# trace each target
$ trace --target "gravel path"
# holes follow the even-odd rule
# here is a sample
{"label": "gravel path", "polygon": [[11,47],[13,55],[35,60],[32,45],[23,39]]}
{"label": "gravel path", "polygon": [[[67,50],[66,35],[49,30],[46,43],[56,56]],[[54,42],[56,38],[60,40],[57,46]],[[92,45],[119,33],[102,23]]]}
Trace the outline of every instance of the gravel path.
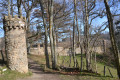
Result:
{"label": "gravel path", "polygon": [[33,73],[32,76],[26,78],[20,79],[17,80],[63,80],[61,79],[60,79],[59,74],[46,73],[42,71],[43,70],[39,67],[41,66],[39,65],[35,62],[31,60],[29,60],[30,68],[29,68],[32,72]]}

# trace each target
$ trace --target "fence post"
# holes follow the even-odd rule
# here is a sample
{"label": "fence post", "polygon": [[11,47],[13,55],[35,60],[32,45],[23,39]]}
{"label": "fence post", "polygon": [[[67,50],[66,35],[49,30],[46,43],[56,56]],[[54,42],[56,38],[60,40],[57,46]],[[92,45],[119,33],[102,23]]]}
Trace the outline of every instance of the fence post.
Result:
{"label": "fence post", "polygon": [[105,72],[106,73],[105,71],[107,70],[105,70],[106,68],[104,65],[104,76],[106,76]]}

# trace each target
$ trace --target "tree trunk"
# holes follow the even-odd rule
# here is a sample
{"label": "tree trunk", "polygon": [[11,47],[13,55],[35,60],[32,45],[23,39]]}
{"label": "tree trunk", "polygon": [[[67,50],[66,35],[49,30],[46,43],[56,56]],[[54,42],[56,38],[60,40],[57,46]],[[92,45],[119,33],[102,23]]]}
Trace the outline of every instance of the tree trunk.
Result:
{"label": "tree trunk", "polygon": [[107,41],[103,40],[103,54],[107,53],[106,52],[106,42]]}
{"label": "tree trunk", "polygon": [[82,70],[82,55],[83,51],[82,53],[82,47],[80,43],[80,32],[78,24],[77,11],[76,4],[76,0],[74,0],[75,12],[76,21],[78,34],[78,44],[77,42],[79,49],[80,47],[81,53],[80,51],[81,55],[81,72]]}
{"label": "tree trunk", "polygon": [[48,36],[47,28],[46,24],[48,24],[46,22],[44,10],[43,4],[41,0],[39,0],[40,5],[42,13],[43,23],[45,30],[45,53],[46,61],[46,65],[49,69],[50,68],[49,59],[48,48],[47,50],[48,44],[48,40],[47,36]]}
{"label": "tree trunk", "polygon": [[69,42],[70,46],[69,51],[70,51],[69,55],[70,59],[69,57],[70,64],[69,62],[69,67],[71,67],[71,62],[72,52],[72,48],[71,44],[72,46],[71,41],[72,41],[70,28],[69,26],[70,36],[70,44]]}
{"label": "tree trunk", "polygon": [[97,74],[97,66],[96,55],[96,51],[95,53],[95,71]]}
{"label": "tree trunk", "polygon": [[[30,18],[31,12],[30,8],[27,12],[27,29],[26,34],[29,35],[30,31]],[[30,51],[30,44],[28,38],[26,39],[27,41],[27,52],[29,55]],[[29,6],[29,5],[28,4],[28,6]],[[27,35],[27,37],[28,37],[28,36]]]}
{"label": "tree trunk", "polygon": [[2,59],[2,60],[3,65],[5,61],[4,57],[3,50],[0,50]]}
{"label": "tree trunk", "polygon": [[75,1],[75,11],[76,23],[78,34],[78,43],[77,41],[78,47],[80,47],[80,32],[78,24],[77,11],[76,4],[76,0]]}
{"label": "tree trunk", "polygon": [[8,17],[10,14],[10,0],[8,0]]}
{"label": "tree trunk", "polygon": [[11,14],[13,17],[13,0],[11,0]]}
{"label": "tree trunk", "polygon": [[84,30],[85,34],[84,32],[85,42],[85,48],[86,62],[86,68],[89,72],[91,70],[90,65],[90,60],[89,47],[89,39],[88,34],[89,36],[89,32],[88,19],[89,21],[88,16],[89,18],[88,13],[88,0],[85,0],[85,14],[86,12],[85,21],[85,29]]}
{"label": "tree trunk", "polygon": [[116,63],[117,73],[120,80],[120,67],[118,53],[119,55],[118,49],[116,43],[114,32],[113,22],[112,15],[110,11],[109,4],[108,6],[107,0],[104,0],[104,5],[105,3],[106,10],[108,21],[109,27],[109,31],[111,42],[112,47],[114,55],[115,63]]}
{"label": "tree trunk", "polygon": [[106,66],[104,66],[104,76],[106,76]]}
{"label": "tree trunk", "polygon": [[27,13],[27,26],[28,30],[27,28],[29,34],[30,30],[30,19],[31,11],[30,9]]}
{"label": "tree trunk", "polygon": [[52,68],[55,69],[56,67],[56,65],[54,53],[54,44],[53,40],[54,42],[53,37],[53,30],[52,32],[53,26],[53,0],[49,0],[49,4],[48,2],[49,8],[48,6],[49,10],[49,24],[50,36],[50,40],[51,52],[52,64]]}
{"label": "tree trunk", "polygon": [[76,23],[75,25],[76,19],[76,15],[75,17],[76,9],[76,0],[74,0],[74,17],[73,30],[73,55],[74,67],[77,67],[74,65],[76,65],[75,52],[75,29]]}
{"label": "tree trunk", "polygon": [[83,68],[83,49],[81,45],[80,44],[81,52],[81,72]]}
{"label": "tree trunk", "polygon": [[53,32],[53,39],[54,51],[54,56],[55,64],[57,64],[57,60],[56,47],[56,33],[54,29],[55,29],[54,27]]}
{"label": "tree trunk", "polygon": [[22,0],[17,0],[17,4],[18,10],[18,16],[21,17],[22,16],[22,12],[21,7]]}

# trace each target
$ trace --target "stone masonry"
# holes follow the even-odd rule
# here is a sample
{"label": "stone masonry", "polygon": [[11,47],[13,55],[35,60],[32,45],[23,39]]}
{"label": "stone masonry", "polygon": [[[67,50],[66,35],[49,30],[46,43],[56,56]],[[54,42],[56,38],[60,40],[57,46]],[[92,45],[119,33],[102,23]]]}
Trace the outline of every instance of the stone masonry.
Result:
{"label": "stone masonry", "polygon": [[11,70],[15,70],[22,73],[27,73],[28,71],[28,62],[27,57],[26,42],[26,18],[22,17],[18,18],[18,16],[14,16],[13,18],[10,14],[10,16],[5,16],[3,20],[4,27],[5,37],[5,51],[7,56],[7,60],[8,66]]}
{"label": "stone masonry", "polygon": [[[38,46],[34,48],[35,47],[31,47],[30,50],[30,54],[37,55],[44,55],[44,47],[40,47],[40,44],[38,44]],[[56,47],[56,51],[57,55],[62,56],[69,56],[70,52],[71,52],[69,48],[60,47]],[[102,48],[100,47],[96,47],[92,50],[95,52],[99,53],[99,54],[103,53]],[[76,54],[79,54],[81,52],[80,48],[76,48],[75,50]],[[48,49],[48,53],[51,54],[51,50],[49,46]]]}

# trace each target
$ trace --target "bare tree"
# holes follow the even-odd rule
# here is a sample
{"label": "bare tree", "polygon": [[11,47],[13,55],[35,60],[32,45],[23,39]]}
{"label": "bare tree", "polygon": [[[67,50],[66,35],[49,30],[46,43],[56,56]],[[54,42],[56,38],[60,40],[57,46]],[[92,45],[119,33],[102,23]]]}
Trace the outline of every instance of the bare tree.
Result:
{"label": "bare tree", "polygon": [[8,15],[10,15],[10,0],[8,0]]}
{"label": "bare tree", "polygon": [[21,17],[22,16],[22,12],[21,8],[22,0],[17,0],[17,4],[18,10],[18,16]]}
{"label": "bare tree", "polygon": [[108,20],[109,27],[109,31],[111,43],[114,55],[115,63],[116,63],[117,73],[120,80],[120,66],[118,54],[119,54],[118,49],[116,43],[114,32],[113,21],[111,12],[108,4],[107,0],[104,0],[104,3],[106,8],[106,12]]}
{"label": "bare tree", "polygon": [[88,50],[89,46],[89,36],[88,38],[89,32],[89,27],[88,23],[89,25],[88,20],[89,20],[88,17],[89,19],[88,10],[88,0],[85,0],[85,14],[86,12],[85,17],[85,23],[84,34],[85,42],[83,43],[85,43],[84,47],[85,45],[85,49],[86,61],[86,68],[89,72],[91,70],[90,65],[90,59],[89,48]]}
{"label": "bare tree", "polygon": [[11,14],[13,17],[13,0],[11,0]]}
{"label": "bare tree", "polygon": [[30,37],[30,33],[31,35],[30,30],[30,20],[31,22],[30,18],[31,16],[31,12],[34,7],[36,7],[37,3],[37,0],[24,0],[22,1],[23,5],[24,9],[25,9],[27,22],[27,32],[26,30],[27,37],[26,35],[27,39],[26,41],[27,43],[27,52],[30,53],[30,40],[27,38]]}
{"label": "bare tree", "polygon": [[55,54],[54,50],[55,52],[54,48],[54,44],[53,40],[54,42],[53,37],[53,0],[48,0],[48,7],[49,11],[48,9],[49,15],[49,28],[50,36],[50,40],[51,52],[52,66],[53,69],[57,68],[56,67],[56,59],[54,58],[56,58]]}
{"label": "bare tree", "polygon": [[43,5],[42,0],[39,0],[40,5],[42,13],[43,23],[45,30],[45,53],[46,61],[46,65],[49,69],[50,67],[49,61],[48,48],[47,50],[48,44],[48,37],[47,39],[48,35],[47,28],[46,23],[47,25],[45,17],[45,13]]}
{"label": "bare tree", "polygon": [[75,66],[76,64],[75,51],[75,34],[76,22],[76,0],[74,0],[74,16],[73,29],[73,57],[74,63],[74,67],[77,67]]}

